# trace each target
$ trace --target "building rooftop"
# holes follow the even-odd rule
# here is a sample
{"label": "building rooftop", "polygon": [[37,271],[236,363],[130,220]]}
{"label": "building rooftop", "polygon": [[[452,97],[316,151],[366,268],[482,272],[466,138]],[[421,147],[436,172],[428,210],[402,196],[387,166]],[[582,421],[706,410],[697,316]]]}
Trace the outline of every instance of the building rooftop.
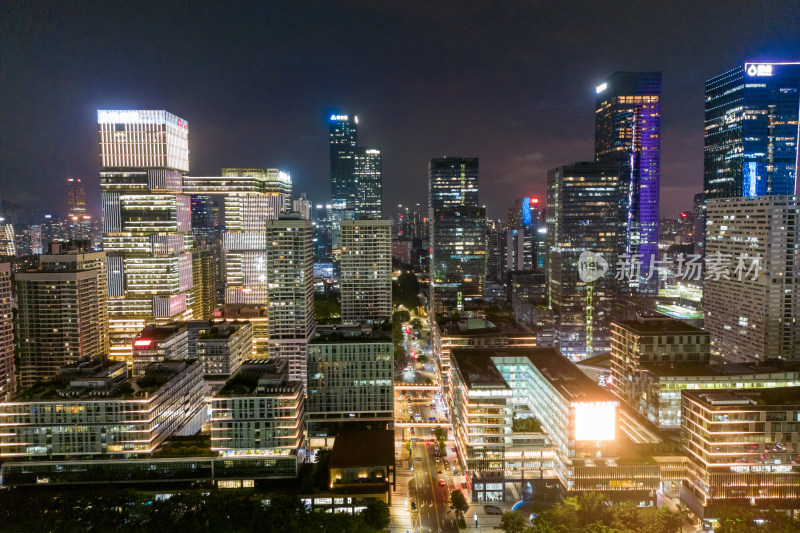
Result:
{"label": "building rooftop", "polygon": [[504,320],[500,317],[493,322],[482,318],[472,318],[449,321],[445,320],[440,323],[440,328],[443,337],[450,337],[479,336],[484,335],[488,336],[501,334],[510,335],[519,334],[525,336],[530,336],[530,332],[526,331],[515,323],[512,319]]}
{"label": "building rooftop", "polygon": [[214,396],[220,397],[251,396],[268,395],[282,393],[291,393],[302,390],[302,382],[288,380],[288,362],[284,359],[249,359],[242,364],[238,373],[226,381],[224,385]]}
{"label": "building rooftop", "polygon": [[157,325],[147,325],[137,336],[135,342],[141,340],[164,341],[175,335],[179,334],[184,330],[186,330],[186,325],[179,323],[169,323],[171,324]]}
{"label": "building rooftop", "polygon": [[[581,402],[618,401],[610,392],[602,388],[555,348],[520,347],[516,348],[456,348],[452,350],[451,363],[467,381],[468,387],[472,382],[481,385],[502,381],[502,387],[509,388],[495,364],[505,358],[524,358],[530,361],[537,369],[562,395],[568,401]],[[487,376],[476,381],[471,378],[473,374]],[[465,372],[471,375],[464,376]]]}
{"label": "building rooftop", "polygon": [[329,461],[329,468],[343,468],[377,466],[395,465],[394,430],[364,430],[362,431],[342,431],[336,436]]}
{"label": "building rooftop", "polygon": [[751,363],[729,363],[723,364],[688,362],[639,363],[642,368],[660,377],[711,377],[716,376],[761,375],[788,372],[800,372],[800,361],[790,361],[778,359],[768,359],[759,364]]}
{"label": "building rooftop", "polygon": [[328,324],[317,326],[314,337],[308,342],[312,344],[335,343],[374,342],[392,342],[392,335],[390,329],[384,329],[379,325],[373,325],[365,324],[357,325]]}
{"label": "building rooftop", "polygon": [[267,320],[268,314],[266,306],[262,306],[247,304],[226,304],[217,307],[214,311],[214,320],[227,319],[241,319],[245,320],[252,319],[262,319]]}
{"label": "building rooftop", "polygon": [[193,332],[197,332],[199,340],[214,339],[227,339],[239,331],[244,327],[251,327],[250,323],[246,322],[224,322],[202,321],[191,321],[186,323],[189,330]]}
{"label": "building rooftop", "polygon": [[66,401],[87,400],[123,399],[128,400],[147,398],[194,363],[187,363],[183,361],[171,361],[151,363],[144,368],[144,375],[137,378],[128,377],[126,364],[111,361],[107,361],[98,367],[93,361],[87,367],[80,364],[70,365],[61,369],[58,376],[48,381],[39,383],[21,392],[13,401],[62,400]]}
{"label": "building rooftop", "polygon": [[615,320],[611,324],[617,324],[629,330],[641,335],[687,334],[700,335],[708,336],[709,333],[701,329],[678,320],[661,316],[639,316],[634,320]]}
{"label": "building rooftop", "polygon": [[682,391],[687,395],[696,400],[703,401],[714,407],[724,410],[734,406],[743,406],[750,405],[756,408],[761,407],[775,406],[783,408],[787,406],[796,410],[800,410],[800,387],[778,387],[744,391],[736,390],[719,391],[703,389]]}

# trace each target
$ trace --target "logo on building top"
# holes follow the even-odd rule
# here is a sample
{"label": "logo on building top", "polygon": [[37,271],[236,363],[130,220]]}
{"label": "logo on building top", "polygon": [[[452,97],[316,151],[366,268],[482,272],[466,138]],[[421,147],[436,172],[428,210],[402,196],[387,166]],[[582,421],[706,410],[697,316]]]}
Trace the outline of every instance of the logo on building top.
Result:
{"label": "logo on building top", "polygon": [[764,77],[765,76],[772,76],[772,64],[749,64],[746,69],[747,74],[750,76]]}

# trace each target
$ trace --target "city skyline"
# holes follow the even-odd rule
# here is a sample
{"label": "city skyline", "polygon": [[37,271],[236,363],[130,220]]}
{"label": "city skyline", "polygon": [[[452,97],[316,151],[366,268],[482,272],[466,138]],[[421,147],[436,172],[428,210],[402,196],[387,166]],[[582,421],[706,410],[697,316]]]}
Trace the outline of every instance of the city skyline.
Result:
{"label": "city skyline", "polygon": [[[746,61],[797,60],[800,49],[792,47],[791,4],[787,2],[764,12],[744,4],[720,10],[720,4],[706,4],[648,16],[648,12],[575,4],[572,10],[518,5],[516,17],[489,4],[452,12],[434,7],[328,7],[309,21],[291,7],[247,13],[253,21],[265,22],[266,31],[244,22],[239,36],[220,53],[208,48],[207,33],[185,30],[181,45],[165,48],[163,21],[147,24],[155,40],[134,54],[103,40],[106,53],[98,59],[93,34],[131,19],[124,10],[66,13],[55,7],[41,23],[23,35],[12,21],[37,18],[28,6],[9,8],[5,29],[16,47],[2,56],[8,81],[0,90],[5,103],[1,165],[3,200],[39,207],[61,205],[56,199],[66,192],[64,178],[74,176],[85,179],[89,210],[100,211],[92,114],[99,108],[168,108],[196,125],[191,148],[193,175],[213,175],[221,166],[283,167],[294,177],[296,192],[306,191],[312,204],[327,202],[328,153],[325,121],[331,112],[359,113],[364,137],[383,148],[384,196],[406,205],[425,190],[425,164],[430,158],[453,154],[482,158],[486,187],[482,198],[492,218],[502,218],[512,196],[544,196],[546,170],[567,161],[591,160],[594,87],[615,70],[663,70],[661,213],[671,216],[690,207],[685,199],[701,190],[704,81]],[[236,13],[184,14],[168,9],[186,27],[219,27],[208,41],[213,42],[238,20]],[[636,36],[597,40],[593,26],[604,22],[641,27]],[[578,38],[574,43],[548,39],[551,29],[568,20]],[[363,52],[370,76],[332,60]],[[443,44],[429,38],[440,25],[452,35],[453,44]],[[177,77],[175,83],[155,86],[147,80],[168,71]],[[456,82],[456,74],[466,66],[475,74],[475,83]],[[346,27],[328,50],[322,47],[333,27]],[[495,62],[479,52],[489,42],[496,45]],[[252,82],[244,86],[219,82],[243,76]],[[262,51],[261,31],[270,32],[270,48]],[[48,156],[37,159],[30,151],[34,144]],[[186,85],[194,81],[209,85],[201,91]],[[22,183],[34,183],[42,194],[24,189]],[[527,21],[542,25],[541,31],[528,31]],[[263,57],[265,62],[264,74],[252,57]],[[477,35],[462,29],[481,25]],[[131,28],[142,32],[145,19]],[[64,91],[49,91],[53,85],[65,87]],[[376,35],[372,25],[387,30]],[[360,45],[369,38],[372,50]],[[398,35],[405,44],[395,49]],[[628,46],[635,38],[642,46]],[[223,75],[212,76],[215,66]]]}

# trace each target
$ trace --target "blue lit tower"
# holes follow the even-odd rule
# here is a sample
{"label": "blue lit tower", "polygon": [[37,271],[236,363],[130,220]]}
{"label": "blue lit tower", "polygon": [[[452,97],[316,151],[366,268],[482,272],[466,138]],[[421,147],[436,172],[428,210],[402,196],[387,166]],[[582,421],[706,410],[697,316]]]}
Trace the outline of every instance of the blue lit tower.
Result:
{"label": "blue lit tower", "polygon": [[639,255],[642,262],[641,275],[638,280],[631,280],[629,286],[621,288],[623,293],[657,294],[659,277],[655,274],[648,280],[650,257],[658,258],[660,158],[660,108],[661,72],[649,72],[615,72],[596,87],[595,157],[598,163],[620,165],[620,212],[623,229],[619,245],[619,252],[634,257]]}
{"label": "blue lit tower", "polygon": [[704,201],[729,197],[753,197],[767,195],[794,195],[798,150],[798,110],[800,106],[800,63],[745,63],[706,81],[704,184]]}
{"label": "blue lit tower", "polygon": [[355,166],[358,138],[358,116],[340,115],[331,115],[329,123],[330,129],[331,202],[333,210],[354,210],[357,192],[355,182]]}

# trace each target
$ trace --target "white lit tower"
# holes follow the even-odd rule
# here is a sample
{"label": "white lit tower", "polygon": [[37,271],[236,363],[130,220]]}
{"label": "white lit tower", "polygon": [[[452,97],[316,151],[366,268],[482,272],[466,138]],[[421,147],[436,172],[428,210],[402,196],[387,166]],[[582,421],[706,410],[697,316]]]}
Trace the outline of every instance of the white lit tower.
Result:
{"label": "white lit tower", "polygon": [[100,174],[103,212],[104,248],[108,256],[108,303],[110,350],[112,358],[131,362],[133,337],[148,324],[191,319],[192,259],[192,242],[190,197],[183,193],[183,175],[189,171],[188,122],[164,110],[98,110],[98,118],[101,170]]}
{"label": "white lit tower", "polygon": [[184,177],[184,192],[191,195],[208,195],[222,197],[224,208],[224,229],[222,235],[225,287],[224,300],[226,304],[267,305],[267,288],[265,266],[265,225],[267,220],[275,220],[291,206],[292,182],[289,174],[274,168],[263,169],[223,168],[220,177]]}
{"label": "white lit tower", "polygon": [[277,220],[266,221],[266,266],[268,290],[269,338],[269,356],[288,359],[290,379],[306,383],[306,346],[315,329],[314,316],[312,234],[311,222],[305,219],[298,213],[286,213]]}

